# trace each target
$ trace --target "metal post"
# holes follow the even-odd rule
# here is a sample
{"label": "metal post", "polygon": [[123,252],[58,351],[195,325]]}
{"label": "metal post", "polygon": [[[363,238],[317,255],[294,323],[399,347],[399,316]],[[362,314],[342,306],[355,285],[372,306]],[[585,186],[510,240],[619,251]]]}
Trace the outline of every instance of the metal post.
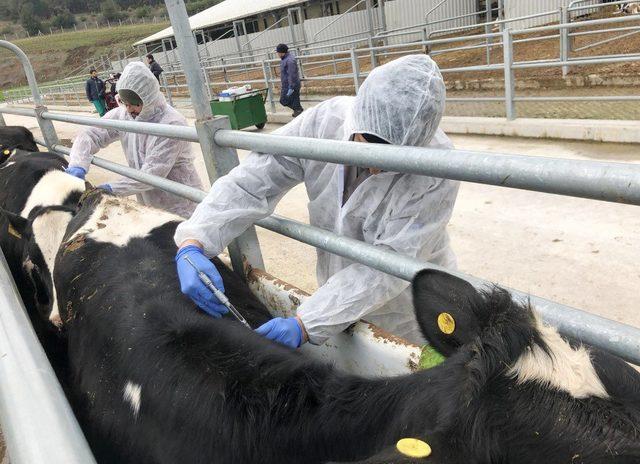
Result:
{"label": "metal post", "polygon": [[233,30],[236,43],[239,56],[241,59],[243,56],[243,51],[242,45],[240,41],[240,36],[239,27],[237,27],[241,24],[244,25],[244,21],[234,21],[233,24]]}
{"label": "metal post", "polygon": [[[386,31],[387,29],[386,10],[386,0],[378,0],[379,18],[379,24],[381,31]],[[387,46],[387,40],[385,36],[383,39],[383,44]]]}
{"label": "metal post", "polygon": [[[560,60],[564,62],[568,61],[570,50],[570,32],[568,28],[562,28],[560,31]],[[561,25],[569,24],[570,20],[570,12],[566,6],[562,6],[560,9],[560,17]],[[569,72],[569,66],[565,65],[566,66],[562,66],[562,74],[563,78],[567,76]]]}
{"label": "metal post", "polygon": [[62,94],[65,107],[69,106],[67,100],[67,98],[66,93],[62,87],[63,86],[60,86],[60,90]]}
{"label": "metal post", "polygon": [[287,10],[288,21],[291,37],[291,42],[292,46],[296,44],[297,43],[295,29],[295,24],[294,17],[295,9],[290,9]]}
{"label": "metal post", "polygon": [[430,53],[430,46],[425,42],[428,42],[429,38],[427,30],[427,28],[426,27],[421,30],[422,34],[422,38],[425,43],[423,47],[423,53],[427,55],[431,54]]}
{"label": "metal post", "polygon": [[[492,4],[491,0],[485,0],[486,5],[486,9],[485,22],[486,22],[485,29],[485,34],[491,34],[491,28],[490,24],[492,19]],[[487,45],[486,52],[486,57],[487,65],[490,65],[491,57],[490,55],[491,51],[491,43],[492,41],[490,37],[486,37],[486,44]]]}
{"label": "metal post", "polygon": [[[338,73],[337,65],[336,60],[335,54],[333,55],[332,56],[332,62],[334,75],[337,75]],[[332,45],[331,48],[331,50],[334,54],[335,52],[335,45]]]}
{"label": "metal post", "polygon": [[162,81],[162,85],[164,86],[166,93],[167,98],[169,105],[174,106],[172,98],[172,94],[167,81],[166,76],[163,72],[160,76]]}
{"label": "metal post", "polygon": [[506,119],[513,120],[516,118],[516,111],[514,99],[515,93],[515,79],[512,67],[513,61],[513,42],[510,28],[505,28],[502,34],[503,48],[504,70],[505,102]]}
{"label": "metal post", "polygon": [[370,61],[371,69],[374,69],[377,65],[377,60],[376,53],[374,48],[373,39],[374,38],[370,37],[368,39],[368,44],[370,51]]}
{"label": "metal post", "polygon": [[360,71],[358,57],[355,48],[352,48],[350,51],[351,60],[353,75],[354,84],[355,90],[356,94],[360,86]]}
{"label": "metal post", "polygon": [[36,117],[47,147],[50,149],[59,142],[55,129],[52,122],[41,117],[42,112],[48,110],[43,104],[40,92],[38,88],[33,68],[27,56],[20,48],[9,42],[4,41],[0,41],[0,47],[11,50],[17,57],[24,69],[30,90],[32,94],[35,107]]}
{"label": "metal post", "polygon": [[[205,163],[211,183],[220,177],[225,175],[239,163],[236,150],[232,148],[221,147],[214,142],[214,135],[217,130],[223,128],[230,128],[230,123],[227,117],[214,119],[211,110],[199,62],[195,41],[191,31],[185,5],[183,0],[164,0],[173,28],[180,55],[182,65],[189,89],[192,103],[196,117],[196,129],[204,158]],[[250,227],[247,231],[240,236],[228,247],[234,270],[239,275],[244,276],[244,261],[246,260],[250,266],[263,269],[264,267],[256,232],[254,227]]]}
{"label": "metal post", "polygon": [[0,332],[0,351],[2,355],[0,365],[0,376],[4,381],[0,383],[0,416],[4,435],[11,461],[17,463],[55,462],[69,464],[95,464],[95,460],[85,438],[43,349],[38,340],[13,280],[5,257],[0,252]]}
{"label": "metal post", "polygon": [[162,50],[165,58],[165,62],[168,66],[169,63],[169,60],[167,52],[166,44],[165,43],[165,39],[162,39],[161,42]]}
{"label": "metal post", "polygon": [[265,84],[268,90],[268,97],[270,105],[271,113],[276,113],[276,108],[273,93],[273,88],[271,80],[271,69],[266,60],[262,62],[263,69],[263,73],[265,81]]}
{"label": "metal post", "polygon": [[211,88],[210,80],[207,68],[203,66],[202,70],[204,77],[205,84],[209,102],[212,99]]}
{"label": "metal post", "polygon": [[296,7],[297,12],[298,16],[298,23],[300,31],[302,36],[301,41],[302,41],[302,45],[306,46],[308,41],[307,42],[306,30],[305,32],[304,21],[305,21],[304,17],[304,13],[302,7]]}
{"label": "metal post", "polygon": [[373,37],[375,35],[374,14],[372,0],[365,0],[365,5],[367,13],[367,17],[369,32],[369,37]]}
{"label": "metal post", "polygon": [[227,70],[224,58],[221,57],[220,60],[221,60],[221,64],[223,71],[223,77],[224,81],[228,83],[229,82]]}

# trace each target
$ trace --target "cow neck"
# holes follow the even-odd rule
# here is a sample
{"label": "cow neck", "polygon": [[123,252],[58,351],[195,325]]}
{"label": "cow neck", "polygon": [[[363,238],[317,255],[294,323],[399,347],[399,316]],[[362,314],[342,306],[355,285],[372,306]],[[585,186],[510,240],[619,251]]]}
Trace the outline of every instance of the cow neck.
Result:
{"label": "cow neck", "polygon": [[[325,425],[319,429],[311,431],[305,444],[310,447],[316,447],[319,456],[324,456],[328,460],[337,460],[367,457],[396,443],[401,438],[417,438],[430,442],[440,427],[448,425],[447,417],[454,410],[452,393],[455,376],[451,367],[458,364],[452,357],[451,363],[405,376],[377,379],[337,376],[328,380],[326,398],[316,417],[317,422]],[[336,456],[336,450],[345,450],[344,456]]]}

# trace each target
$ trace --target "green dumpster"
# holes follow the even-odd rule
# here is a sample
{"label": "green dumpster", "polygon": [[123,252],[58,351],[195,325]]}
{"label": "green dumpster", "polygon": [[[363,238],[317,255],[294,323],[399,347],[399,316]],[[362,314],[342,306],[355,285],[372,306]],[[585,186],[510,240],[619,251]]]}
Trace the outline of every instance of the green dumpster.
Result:
{"label": "green dumpster", "polygon": [[262,129],[266,125],[267,117],[265,105],[268,89],[259,89],[240,95],[232,96],[230,101],[222,101],[218,98],[211,100],[211,107],[213,115],[221,115],[229,117],[231,126],[234,130],[241,129],[252,126]]}

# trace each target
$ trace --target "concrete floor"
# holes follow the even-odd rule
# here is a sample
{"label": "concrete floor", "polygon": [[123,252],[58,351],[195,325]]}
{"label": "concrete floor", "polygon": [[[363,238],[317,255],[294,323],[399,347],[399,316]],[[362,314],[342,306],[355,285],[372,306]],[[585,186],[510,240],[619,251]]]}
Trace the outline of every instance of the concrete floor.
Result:
{"label": "concrete floor", "polygon": [[[640,249],[634,242],[640,238],[640,216],[636,207],[467,183],[463,183],[449,228],[461,271],[639,327],[640,311],[635,310],[635,300],[640,283]],[[637,145],[606,144],[480,136],[456,135],[451,137],[458,148],[536,156],[638,163],[640,159]],[[312,248],[262,229],[258,230],[267,269],[273,274],[309,292],[315,289],[315,254]],[[308,221],[306,191],[299,185],[286,195],[277,208],[276,213],[304,222]],[[7,124],[25,125],[38,133],[35,119],[6,115]],[[60,138],[71,139],[81,127],[55,122]],[[101,152],[100,156],[119,162],[125,161],[118,143]],[[104,183],[115,176],[95,167],[87,178],[95,184]],[[203,163],[199,156],[197,165],[202,178],[207,179]],[[266,133],[277,126],[267,126]],[[199,146],[194,143],[194,150],[199,153]]]}

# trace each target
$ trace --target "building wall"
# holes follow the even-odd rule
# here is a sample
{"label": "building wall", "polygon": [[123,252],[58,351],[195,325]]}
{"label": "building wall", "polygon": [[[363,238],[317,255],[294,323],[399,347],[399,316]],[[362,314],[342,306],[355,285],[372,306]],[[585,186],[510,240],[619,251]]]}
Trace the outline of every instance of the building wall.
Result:
{"label": "building wall", "polygon": [[[508,27],[517,30],[560,21],[560,15],[559,11],[560,7],[567,7],[574,0],[537,0],[533,1],[529,0],[504,0],[505,10],[505,19],[514,18],[548,12],[551,14],[540,17],[516,21],[508,23]],[[587,9],[571,14],[575,17],[595,11],[594,9]],[[587,6],[602,3],[598,0],[591,0],[587,2],[583,2],[580,6]]]}
{"label": "building wall", "polygon": [[[477,11],[477,0],[459,0],[446,2],[439,7],[435,8],[441,0],[392,0],[385,3],[385,8],[387,23],[387,30],[395,29],[414,25],[423,24],[428,20],[432,24],[428,29],[429,33],[440,30],[476,24],[479,19],[476,15],[454,20],[446,20],[449,18],[472,14]],[[419,31],[414,33],[407,33],[389,40],[391,44],[422,40],[423,34]],[[426,14],[434,8],[427,19]]]}

